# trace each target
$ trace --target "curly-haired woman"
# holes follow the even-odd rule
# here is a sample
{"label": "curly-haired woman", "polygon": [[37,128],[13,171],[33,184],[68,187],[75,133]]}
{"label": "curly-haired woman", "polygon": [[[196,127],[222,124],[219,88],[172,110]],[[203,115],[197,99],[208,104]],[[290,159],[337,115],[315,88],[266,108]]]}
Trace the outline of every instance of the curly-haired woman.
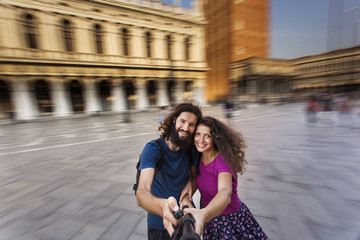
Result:
{"label": "curly-haired woman", "polygon": [[199,174],[196,179],[196,183],[201,195],[201,209],[190,208],[184,209],[184,213],[191,213],[194,217],[196,221],[196,230],[199,235],[203,234],[203,239],[268,239],[268,238],[252,214],[243,202],[239,198],[237,192],[237,187],[238,173],[242,174],[246,164],[244,149],[245,147],[243,138],[241,134],[236,132],[220,121],[211,117],[204,117],[198,124],[195,133],[194,141],[197,149],[202,155],[199,164]]}

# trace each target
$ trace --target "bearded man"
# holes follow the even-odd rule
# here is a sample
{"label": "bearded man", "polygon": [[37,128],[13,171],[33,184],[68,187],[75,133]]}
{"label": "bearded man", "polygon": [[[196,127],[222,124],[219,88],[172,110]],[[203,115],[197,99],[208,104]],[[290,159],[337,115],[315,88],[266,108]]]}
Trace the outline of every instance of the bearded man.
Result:
{"label": "bearded man", "polygon": [[155,167],[161,156],[161,150],[158,144],[153,140],[147,143],[142,152],[139,170],[141,171],[136,197],[138,205],[148,212],[147,222],[148,224],[148,240],[168,240],[174,230],[173,226],[177,226],[178,222],[174,217],[173,212],[179,211],[179,205],[185,205],[192,206],[189,196],[182,199],[181,204],[179,200],[181,192],[185,187],[191,187],[193,182],[191,171],[195,172],[195,166],[198,160],[196,158],[197,154],[193,153],[193,158],[190,162],[188,151],[194,147],[194,133],[198,122],[202,117],[202,113],[199,107],[192,103],[179,103],[173,110],[164,120],[159,127],[161,140],[164,147],[164,160],[159,171],[155,175]]}

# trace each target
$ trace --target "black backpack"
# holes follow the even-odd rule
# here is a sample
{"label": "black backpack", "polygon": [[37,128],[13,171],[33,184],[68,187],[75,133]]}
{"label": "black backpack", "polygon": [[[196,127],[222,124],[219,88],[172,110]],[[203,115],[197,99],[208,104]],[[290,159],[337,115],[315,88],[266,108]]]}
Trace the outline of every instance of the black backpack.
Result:
{"label": "black backpack", "polygon": [[[164,161],[164,147],[161,138],[157,138],[159,139],[153,140],[159,145],[161,154],[160,156],[160,160],[157,163],[155,167],[155,176],[159,171]],[[138,188],[138,187],[140,175],[141,171],[139,171],[141,156],[141,154],[137,163],[136,166],[137,173],[136,174],[136,181],[134,185],[133,184],[133,189],[135,192],[135,196]],[[191,167],[192,161],[192,154],[191,149],[189,150],[187,150],[189,162]]]}

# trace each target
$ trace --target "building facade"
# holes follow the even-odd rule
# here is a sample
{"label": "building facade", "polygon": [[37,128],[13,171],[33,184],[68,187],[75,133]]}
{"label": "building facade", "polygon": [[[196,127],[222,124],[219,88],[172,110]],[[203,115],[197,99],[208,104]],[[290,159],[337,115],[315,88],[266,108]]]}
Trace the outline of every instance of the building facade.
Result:
{"label": "building facade", "polygon": [[360,92],[360,46],[350,48],[337,50],[321,54],[309,56],[293,60],[293,64],[295,68],[295,72],[296,78],[293,84],[293,91],[300,93],[317,93],[325,92],[329,93],[342,92]]}
{"label": "building facade", "polygon": [[278,101],[294,97],[302,99],[309,95],[320,93],[349,93],[360,92],[360,47],[353,47],[305,57],[289,60],[258,58],[250,58],[232,63],[230,69],[231,95],[232,99],[250,102],[255,102],[261,99],[266,99],[269,101]]}
{"label": "building facade", "polygon": [[207,100],[213,100],[226,97],[229,94],[230,78],[229,72],[230,64],[235,62],[255,56],[260,57],[268,57],[269,41],[269,21],[268,17],[269,13],[269,0],[258,0],[254,1],[244,0],[225,0],[221,1],[213,0],[204,0],[203,6],[206,19],[208,22],[206,29],[206,57],[208,62],[209,70],[207,78]]}
{"label": "building facade", "polygon": [[206,104],[205,87],[206,71],[204,35],[206,23],[198,9],[188,10],[174,6],[166,5],[154,0],[89,0],[85,1],[71,0],[6,0],[0,2],[0,118],[12,118],[18,120],[29,120],[44,116],[63,117],[78,113],[121,112],[129,109],[144,110],[159,106],[168,106],[187,98],[193,98],[201,104]]}
{"label": "building facade", "polygon": [[295,71],[295,67],[290,60],[273,59],[256,57],[253,57],[235,62],[230,65],[230,83],[231,89],[230,93],[231,99],[238,101],[254,102],[263,101],[278,101],[285,98],[293,92],[293,84],[296,78]]}

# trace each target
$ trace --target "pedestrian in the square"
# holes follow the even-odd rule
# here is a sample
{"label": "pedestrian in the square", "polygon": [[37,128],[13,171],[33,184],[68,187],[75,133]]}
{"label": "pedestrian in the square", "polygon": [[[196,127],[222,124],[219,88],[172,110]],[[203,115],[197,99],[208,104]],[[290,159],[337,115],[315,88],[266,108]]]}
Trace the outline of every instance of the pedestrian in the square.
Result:
{"label": "pedestrian in the square", "polygon": [[348,95],[344,93],[339,99],[337,103],[338,117],[338,126],[345,126],[349,127],[353,126],[352,117],[352,112],[353,108],[352,104]]}
{"label": "pedestrian in the square", "polygon": [[308,101],[306,103],[306,114],[307,122],[310,123],[315,123],[317,122],[317,118],[318,104],[316,97],[313,95],[314,96],[310,96]]}
{"label": "pedestrian in the square", "polygon": [[[212,239],[257,239],[259,240],[268,239],[261,227],[243,201],[241,201],[237,193],[238,175],[243,173],[246,164],[244,148],[245,148],[244,141],[242,135],[215,118],[211,117],[204,117],[198,124],[195,134],[194,140],[196,148],[202,155],[199,162],[199,173],[196,179],[196,183],[201,195],[201,209],[189,208],[184,209],[184,213],[191,213],[194,217],[196,221],[196,231],[199,235],[203,234],[203,240]],[[182,197],[189,193],[182,191]]]}
{"label": "pedestrian in the square", "polygon": [[226,122],[226,124],[230,124],[230,121],[232,117],[233,111],[234,110],[233,103],[227,99],[226,99],[224,103],[224,107]]}

